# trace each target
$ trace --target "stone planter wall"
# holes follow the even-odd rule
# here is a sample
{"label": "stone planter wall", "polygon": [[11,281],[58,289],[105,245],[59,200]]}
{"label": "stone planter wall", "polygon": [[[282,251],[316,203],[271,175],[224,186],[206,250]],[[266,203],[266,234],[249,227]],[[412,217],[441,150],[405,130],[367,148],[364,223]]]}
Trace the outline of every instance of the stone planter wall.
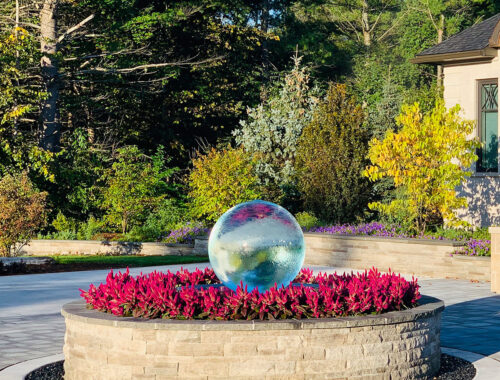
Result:
{"label": "stone planter wall", "polygon": [[65,240],[32,240],[29,244],[23,247],[19,254],[31,256],[64,255],[74,254],[89,255],[105,254],[112,255],[181,255],[197,255],[193,251],[194,245],[184,244],[156,243],[141,243],[119,242],[97,241]]}
{"label": "stone planter wall", "polygon": [[320,265],[361,269],[368,269],[375,267],[382,271],[386,271],[390,269],[395,272],[439,278],[451,278],[482,281],[490,281],[491,273],[491,257],[473,257],[451,254],[463,244],[459,242],[421,239],[405,239],[359,236],[343,236],[318,233],[305,233],[306,249],[305,265]]}
{"label": "stone planter wall", "polygon": [[371,379],[430,379],[440,366],[440,321],[443,302],[426,296],[419,307],[409,310],[388,313],[377,316],[281,321],[211,321],[142,320],[131,318],[120,318],[85,308],[83,300],[64,305],[62,313],[66,320],[65,351],[65,380],[86,379],[213,379],[338,379],[342,378]]}
{"label": "stone planter wall", "polygon": [[490,227],[489,230],[491,234],[491,291],[493,292],[500,293],[500,227]]}

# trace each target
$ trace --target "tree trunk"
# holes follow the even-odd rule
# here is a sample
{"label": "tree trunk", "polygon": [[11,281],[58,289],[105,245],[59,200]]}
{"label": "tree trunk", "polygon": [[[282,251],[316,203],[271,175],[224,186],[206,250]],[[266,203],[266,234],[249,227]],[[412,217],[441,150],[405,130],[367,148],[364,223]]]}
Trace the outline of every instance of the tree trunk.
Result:
{"label": "tree trunk", "polygon": [[[261,31],[267,34],[269,29],[270,7],[270,0],[263,0],[262,3],[261,17],[260,28]],[[264,38],[262,45],[262,64],[264,72],[264,76],[267,81],[269,74],[269,68],[270,64],[269,59],[269,50],[267,38]]]}
{"label": "tree trunk", "polygon": [[[19,24],[19,15],[20,7],[19,0],[16,0],[15,7],[15,33],[16,43],[17,43]],[[14,117],[14,134],[15,136],[18,132],[18,117]],[[19,70],[19,59],[20,55],[19,50],[16,49],[16,69]],[[20,85],[18,76],[16,74],[16,84],[19,89]],[[17,99],[15,99],[14,104],[15,108],[17,108]]]}
{"label": "tree trunk", "polygon": [[[438,92],[441,92],[443,85],[443,66],[441,65],[437,65],[437,86]],[[442,14],[441,13],[440,18],[439,27],[437,33],[438,31],[438,38],[437,42],[440,43],[443,41],[444,27],[444,15]]]}
{"label": "tree trunk", "polygon": [[371,45],[371,34],[368,16],[368,4],[367,0],[363,0],[362,13],[362,18],[361,23],[362,21],[363,42],[366,47],[372,46]]}
{"label": "tree trunk", "polygon": [[57,53],[57,21],[56,16],[58,4],[58,0],[44,0],[43,7],[40,14],[41,40],[41,51],[43,55],[41,59],[41,70],[47,96],[42,108],[42,125],[40,145],[43,148],[50,151],[57,151],[59,147],[60,135],[60,125],[58,105],[59,92],[60,82],[59,84],[58,65],[55,54]]}

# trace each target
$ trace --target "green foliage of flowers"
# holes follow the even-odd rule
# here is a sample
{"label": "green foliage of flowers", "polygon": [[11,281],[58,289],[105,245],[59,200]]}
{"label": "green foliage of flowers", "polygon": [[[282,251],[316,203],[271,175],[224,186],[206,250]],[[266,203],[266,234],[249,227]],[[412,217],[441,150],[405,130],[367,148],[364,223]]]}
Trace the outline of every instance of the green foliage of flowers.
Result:
{"label": "green foliage of flowers", "polygon": [[368,181],[361,176],[361,172],[366,162],[366,155],[368,151],[368,133],[363,127],[364,114],[361,107],[343,84],[331,84],[325,99],[320,103],[314,115],[311,123],[306,126],[300,138],[297,153],[296,167],[298,178],[298,187],[302,194],[306,210],[311,211],[322,220],[333,222],[346,222],[355,220],[362,212],[368,202],[369,188]]}
{"label": "green foliage of flowers", "polygon": [[259,199],[261,195],[258,178],[255,171],[257,163],[256,158],[241,148],[234,149],[230,147],[222,150],[211,149],[205,154],[198,155],[193,161],[193,168],[189,175],[189,181],[190,213],[196,218],[214,222],[228,209],[242,202]]}
{"label": "green foliage of flowers", "polygon": [[482,228],[473,229],[467,228],[447,228],[439,227],[432,231],[427,231],[426,235],[430,236],[439,237],[446,239],[453,240],[465,240],[474,239],[485,240],[489,240],[491,236],[486,227]]}

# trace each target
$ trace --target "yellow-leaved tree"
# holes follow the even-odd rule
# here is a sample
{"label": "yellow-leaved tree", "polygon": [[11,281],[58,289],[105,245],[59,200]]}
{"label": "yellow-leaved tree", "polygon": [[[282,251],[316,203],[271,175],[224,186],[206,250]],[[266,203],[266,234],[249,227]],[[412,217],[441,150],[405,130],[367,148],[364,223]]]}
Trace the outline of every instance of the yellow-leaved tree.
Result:
{"label": "yellow-leaved tree", "polygon": [[239,203],[261,198],[259,182],[256,172],[257,158],[240,147],[236,149],[228,147],[227,149],[217,150],[213,148],[193,159],[193,168],[189,175],[189,197],[191,198],[190,207],[191,214],[196,218],[205,219],[210,222],[215,222],[226,211]]}
{"label": "yellow-leaved tree", "polygon": [[459,104],[448,110],[441,99],[428,114],[423,115],[418,103],[403,106],[401,114],[395,120],[402,127],[398,133],[389,130],[383,140],[373,139],[370,143],[369,158],[372,164],[366,168],[363,174],[373,181],[386,177],[392,177],[395,187],[402,189],[403,197],[387,204],[376,202],[369,204],[370,208],[389,216],[406,213],[411,218],[416,231],[421,234],[431,224],[440,224],[444,222],[452,226],[467,225],[456,217],[455,210],[467,206],[466,199],[457,195],[456,188],[471,174],[469,169],[477,157],[474,150],[480,145],[477,140],[470,137],[474,129],[474,122],[462,119],[459,115]]}

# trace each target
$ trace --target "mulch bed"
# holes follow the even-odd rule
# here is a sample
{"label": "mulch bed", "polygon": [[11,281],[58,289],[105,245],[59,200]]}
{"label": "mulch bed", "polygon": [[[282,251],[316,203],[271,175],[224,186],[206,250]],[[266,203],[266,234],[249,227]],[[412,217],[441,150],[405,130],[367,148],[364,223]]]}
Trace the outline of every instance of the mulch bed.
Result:
{"label": "mulch bed", "polygon": [[[471,363],[459,358],[450,355],[442,354],[441,357],[441,367],[439,372],[434,378],[434,380],[472,380],[477,372]],[[63,367],[64,361],[60,361],[46,365],[32,372],[25,377],[26,380],[62,380],[64,376],[64,369]]]}

